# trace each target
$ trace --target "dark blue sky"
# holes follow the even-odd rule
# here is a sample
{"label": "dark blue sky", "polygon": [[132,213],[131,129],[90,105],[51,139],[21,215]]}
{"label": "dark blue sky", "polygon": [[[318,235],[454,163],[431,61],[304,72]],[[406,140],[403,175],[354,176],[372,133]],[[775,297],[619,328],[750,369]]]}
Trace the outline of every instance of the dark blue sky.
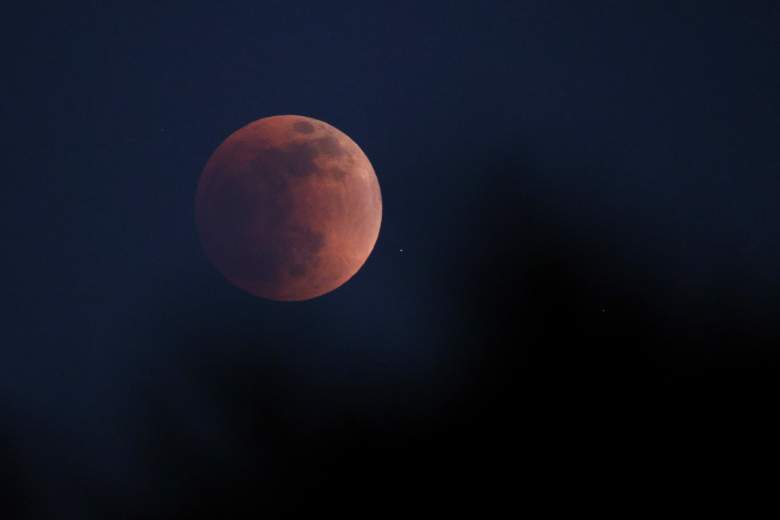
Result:
{"label": "dark blue sky", "polygon": [[[305,512],[337,506],[360,512],[369,503],[385,512],[414,503],[434,515],[451,506],[436,498],[464,490],[478,503],[484,490],[511,488],[512,481],[474,481],[474,475],[498,474],[491,460],[514,461],[548,446],[531,424],[563,428],[566,420],[586,417],[595,434],[629,415],[694,400],[706,409],[747,388],[767,396],[776,389],[780,247],[779,243],[780,9],[775,2],[586,2],[560,1],[381,3],[238,2],[229,6],[198,2],[150,7],[56,4],[6,10],[4,32],[4,184],[2,199],[6,309],[0,351],[0,451],[18,518],[194,518],[249,506],[260,512]],[[385,215],[376,250],[360,273],[340,290],[314,301],[286,305],[258,300],[226,284],[208,263],[196,239],[192,205],[197,179],[210,153],[229,133],[255,119],[287,112],[325,120],[350,135],[371,158],[382,188]]]}

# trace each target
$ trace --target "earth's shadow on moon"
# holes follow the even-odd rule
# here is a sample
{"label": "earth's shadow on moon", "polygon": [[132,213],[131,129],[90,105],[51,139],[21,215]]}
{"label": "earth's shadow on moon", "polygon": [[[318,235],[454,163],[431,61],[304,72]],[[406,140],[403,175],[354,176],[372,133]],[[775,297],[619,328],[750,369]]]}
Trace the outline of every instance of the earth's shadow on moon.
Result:
{"label": "earth's shadow on moon", "polygon": [[[320,156],[336,157],[344,154],[335,138],[326,136],[318,139],[261,149],[256,152],[243,175],[247,177],[226,183],[222,176],[231,177],[229,167],[215,163],[211,190],[218,190],[219,198],[216,202],[208,201],[203,204],[216,204],[220,210],[209,212],[210,217],[200,221],[201,235],[205,236],[210,249],[221,252],[219,258],[227,272],[242,273],[242,276],[263,287],[274,287],[282,271],[293,277],[303,276],[318,265],[325,238],[323,234],[303,225],[293,225],[290,221],[294,216],[292,195],[290,184],[295,178],[327,173],[338,177],[343,174],[320,168],[315,161]],[[252,241],[263,243],[278,241],[295,243],[297,248],[264,248],[248,255],[244,244]],[[273,222],[278,226],[261,228],[251,225],[254,221]],[[279,236],[275,230],[291,228],[285,236]]]}
{"label": "earth's shadow on moon", "polygon": [[358,146],[343,132],[321,121],[290,115],[263,118],[241,128],[229,136],[210,157],[199,180],[195,202],[198,233],[207,255],[219,271],[233,284],[257,296],[284,301],[306,300],[332,291],[353,276],[370,254],[377,237],[381,220],[381,197],[377,180],[370,163]]}

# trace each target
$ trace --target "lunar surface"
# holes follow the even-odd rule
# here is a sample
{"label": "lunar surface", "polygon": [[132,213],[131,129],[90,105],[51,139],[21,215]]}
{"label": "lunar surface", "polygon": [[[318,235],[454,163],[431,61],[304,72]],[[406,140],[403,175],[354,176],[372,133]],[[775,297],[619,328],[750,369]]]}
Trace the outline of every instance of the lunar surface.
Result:
{"label": "lunar surface", "polygon": [[196,222],[199,235],[207,256],[229,282],[253,295],[274,300],[291,301],[311,299],[336,289],[350,279],[363,265],[376,243],[382,218],[382,204],[379,184],[371,163],[356,143],[345,134],[325,122],[297,115],[283,115],[260,119],[238,130],[227,138],[210,157],[199,180],[195,202]]}

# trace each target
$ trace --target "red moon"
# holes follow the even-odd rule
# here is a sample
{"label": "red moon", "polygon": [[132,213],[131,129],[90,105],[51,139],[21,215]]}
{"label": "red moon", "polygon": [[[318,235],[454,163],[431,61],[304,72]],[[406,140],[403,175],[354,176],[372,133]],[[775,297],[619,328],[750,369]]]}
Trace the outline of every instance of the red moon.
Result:
{"label": "red moon", "polygon": [[370,254],[377,240],[382,216],[382,203],[378,180],[371,164],[358,145],[342,132],[325,122],[299,115],[281,115],[259,119],[236,131],[220,144],[209,159],[199,180],[195,203],[197,229],[207,256],[230,283],[256,296],[279,301],[298,301],[318,297],[343,285],[360,269]]}

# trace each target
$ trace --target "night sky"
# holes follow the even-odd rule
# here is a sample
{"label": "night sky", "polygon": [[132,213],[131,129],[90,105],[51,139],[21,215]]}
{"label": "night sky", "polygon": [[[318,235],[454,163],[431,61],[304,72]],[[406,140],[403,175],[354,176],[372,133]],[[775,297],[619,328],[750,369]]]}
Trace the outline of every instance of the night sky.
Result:
{"label": "night sky", "polygon": [[[696,469],[716,475],[733,449],[749,450],[767,430],[780,380],[780,7],[775,1],[515,1],[461,2],[183,2],[142,8],[131,2],[50,2],[3,10],[3,187],[0,193],[4,309],[0,337],[0,473],[4,519],[162,519],[245,518],[440,518],[466,512],[476,518],[519,517],[532,502],[575,505],[643,491],[666,494],[644,480],[660,471],[662,487]],[[290,112],[325,120],[354,138],[372,162],[382,189],[384,212],[378,244],[361,271],[343,287],[314,301],[282,303],[258,299],[228,284],[207,260],[196,235],[193,204],[197,180],[210,154],[231,132],[258,118]],[[750,443],[722,435],[737,425]]]}

